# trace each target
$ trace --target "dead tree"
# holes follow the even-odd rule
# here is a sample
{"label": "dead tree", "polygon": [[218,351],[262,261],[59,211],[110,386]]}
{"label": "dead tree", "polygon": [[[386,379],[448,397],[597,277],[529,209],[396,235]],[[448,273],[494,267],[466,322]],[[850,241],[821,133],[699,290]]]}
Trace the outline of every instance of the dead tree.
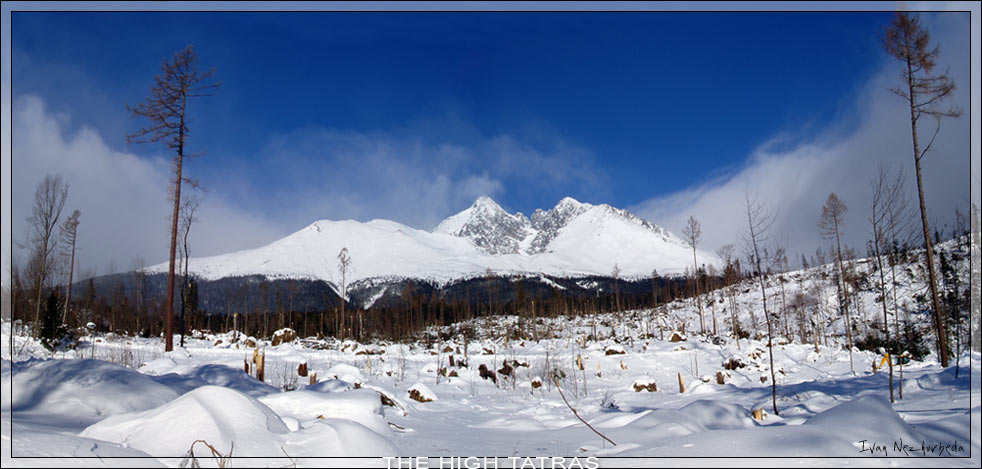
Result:
{"label": "dead tree", "polygon": [[[900,11],[884,34],[883,43],[888,53],[903,63],[902,79],[903,84],[891,91],[905,100],[909,106],[913,152],[927,267],[935,317],[937,338],[942,368],[948,366],[947,342],[937,287],[937,282],[922,179],[921,161],[930,149],[940,130],[942,118],[958,118],[962,111],[954,106],[943,110],[938,106],[946,98],[951,97],[955,89],[955,85],[946,72],[936,76],[932,74],[939,52],[939,46],[929,49],[929,34],[922,26],[916,16]],[[925,116],[933,117],[936,122],[936,129],[928,142],[922,149],[918,137],[918,120]]]}
{"label": "dead tree", "polygon": [[616,262],[613,268],[611,274],[613,280],[615,297],[615,307],[618,312],[622,311],[622,307],[619,292],[620,274],[621,270]]}
{"label": "dead tree", "polygon": [[136,117],[143,117],[149,120],[151,125],[127,136],[127,143],[141,143],[162,142],[170,149],[175,151],[173,187],[173,211],[170,238],[167,297],[165,305],[165,351],[173,351],[173,334],[175,263],[181,195],[183,160],[185,156],[187,136],[191,133],[188,124],[188,100],[193,98],[211,95],[222,82],[211,82],[215,69],[202,73],[198,67],[198,58],[191,44],[176,53],[170,61],[165,60],[146,101],[133,107],[126,107]]}
{"label": "dead tree", "polygon": [[[77,229],[79,224],[80,210],[74,210],[72,214],[61,226],[61,237],[66,246],[66,253],[69,258],[69,276],[67,285],[65,305],[62,322],[67,323],[68,314],[70,309],[71,298],[77,237]],[[76,323],[80,322],[76,318]]]}
{"label": "dead tree", "polygon": [[701,290],[699,280],[699,272],[696,255],[696,248],[697,244],[701,239],[701,224],[694,216],[690,216],[685,226],[683,227],[682,232],[685,237],[685,241],[692,247],[693,253],[693,276],[696,286],[696,301],[698,305],[699,311],[701,334],[706,332],[703,305],[701,299]]}
{"label": "dead tree", "polygon": [[351,260],[347,247],[343,247],[339,253],[338,258],[338,269],[341,276],[341,288],[340,292],[341,298],[341,315],[340,322],[341,338],[344,339],[345,315],[346,285],[346,274],[349,268]]}
{"label": "dead tree", "polygon": [[840,227],[848,207],[832,192],[822,208],[822,213],[819,223],[820,233],[824,239],[834,239],[836,243],[836,258],[839,280],[836,284],[839,295],[839,303],[840,316],[845,316],[846,326],[845,324],[850,360],[850,369],[854,374],[854,367],[852,351],[853,346],[852,333],[852,324],[848,308],[848,297],[845,271],[842,260],[842,253],[840,237],[841,233]]}
{"label": "dead tree", "polygon": [[201,199],[197,196],[192,194],[183,201],[180,216],[180,225],[179,227],[181,236],[182,264],[183,269],[180,295],[181,295],[180,325],[181,333],[181,339],[180,346],[184,347],[184,337],[186,333],[186,327],[185,319],[188,300],[189,280],[189,269],[190,249],[188,241],[190,230],[193,222],[197,221],[195,213],[200,204]]}
{"label": "dead tree", "polygon": [[58,245],[59,239],[53,235],[67,198],[69,186],[62,179],[60,175],[53,175],[49,174],[37,185],[35,193],[31,216],[27,219],[31,228],[29,232],[29,245],[31,258],[29,268],[33,271],[36,290],[36,308],[33,329],[34,337],[38,336],[40,321],[40,314],[44,285],[50,273],[52,257]]}
{"label": "dead tree", "polygon": [[[896,178],[891,182],[889,178],[889,171],[886,166],[880,165],[878,177],[875,181],[870,181],[872,193],[871,215],[868,219],[871,225],[872,244],[874,257],[879,275],[879,285],[883,314],[883,329],[889,353],[894,356],[904,351],[890,348],[890,335],[888,317],[888,291],[883,256],[889,243],[890,235],[894,228],[891,224],[892,219],[890,215],[906,202],[903,196],[903,171],[899,171]],[[893,386],[893,368],[891,360],[889,364],[890,380],[890,399],[894,403]],[[896,305],[894,303],[894,315],[897,316]]]}
{"label": "dead tree", "polygon": [[733,263],[733,256],[735,248],[734,244],[726,244],[716,250],[717,256],[723,261],[724,267],[723,276],[725,288],[725,296],[727,297],[731,318],[731,332],[736,342],[739,350],[740,346],[738,332],[741,328],[738,321],[737,316],[735,298],[735,293],[733,285],[738,279],[738,275],[736,271],[736,267]]}
{"label": "dead tree", "polygon": [[744,249],[747,254],[752,266],[756,271],[755,275],[761,289],[764,314],[767,325],[768,335],[768,345],[772,391],[772,404],[775,415],[779,415],[776,405],[776,378],[773,357],[773,332],[772,319],[767,307],[767,299],[762,254],[764,246],[771,238],[773,225],[776,219],[776,213],[757,200],[748,187],[745,191],[745,209],[748,223],[747,228],[742,234],[742,241]]}

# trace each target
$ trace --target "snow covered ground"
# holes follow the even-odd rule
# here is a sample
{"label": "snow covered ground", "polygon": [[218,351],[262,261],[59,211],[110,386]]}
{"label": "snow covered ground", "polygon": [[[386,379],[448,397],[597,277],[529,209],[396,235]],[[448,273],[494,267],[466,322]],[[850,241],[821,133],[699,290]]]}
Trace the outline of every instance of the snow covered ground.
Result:
{"label": "snow covered ground", "polygon": [[[77,349],[51,354],[7,321],[2,326],[2,466],[178,466],[189,463],[190,451],[205,468],[219,466],[230,453],[236,466],[397,466],[385,456],[499,457],[498,467],[594,467],[707,464],[690,458],[725,458],[726,466],[980,466],[980,354],[967,351],[943,370],[933,354],[903,367],[902,399],[889,403],[888,373],[871,371],[880,356],[854,348],[851,367],[833,287],[818,288],[824,266],[788,274],[784,284],[773,278],[767,292],[771,307],[804,291],[816,298],[808,313],[823,326],[819,347],[799,340],[795,316],[776,318],[774,356],[778,415],[773,412],[766,336],[732,340],[731,307],[743,329],[762,330],[760,295],[750,282],[732,286],[733,297],[716,290],[705,313],[708,330],[715,311],[720,337],[699,333],[698,310],[692,301],[678,301],[663,308],[576,317],[538,318],[534,326],[516,317],[485,318],[429,330],[409,344],[306,339],[276,345],[239,333],[190,335],[185,348],[163,354],[161,340],[112,336],[84,337]],[[883,316],[875,288],[858,291],[854,319],[859,333],[875,329]],[[916,260],[898,270],[898,295],[903,311],[917,311],[912,299],[923,290]],[[256,380],[253,358],[256,351],[265,352],[265,379]],[[616,444],[608,442],[581,422],[564,401],[564,395],[580,417]],[[483,467],[483,460],[455,460],[453,467]],[[922,313],[897,318],[928,324]],[[301,363],[317,378],[298,376]],[[869,269],[869,262],[857,261],[856,269]]]}
{"label": "snow covered ground", "polygon": [[[2,428],[3,467],[43,465],[181,465],[194,441],[204,440],[239,466],[316,466],[345,463],[386,466],[383,456],[498,456],[500,467],[510,467],[512,456],[560,456],[583,465],[593,456],[602,467],[639,465],[637,458],[740,457],[731,465],[791,464],[810,466],[867,465],[980,466],[980,355],[964,353],[957,379],[954,367],[942,370],[935,361],[913,362],[904,368],[903,399],[889,404],[886,373],[869,372],[874,354],[855,351],[856,375],[850,374],[848,353],[839,347],[787,344],[775,347],[779,416],[772,413],[768,365],[765,342],[744,339],[717,344],[691,339],[680,342],[640,337],[638,328],[602,326],[614,317],[602,317],[546,319],[539,327],[557,334],[539,341],[498,339],[468,342],[465,355],[461,339],[403,344],[312,341],[259,346],[267,352],[265,384],[246,374],[243,366],[255,350],[229,334],[189,340],[187,348],[163,354],[159,340],[110,337],[44,360],[42,349],[19,335],[14,340],[16,362],[9,361],[9,323],[4,324]],[[576,419],[549,378],[557,375],[564,394],[582,418],[617,444],[609,444]],[[219,461],[203,443],[195,444],[194,454],[204,466],[217,466]],[[316,386],[296,373],[301,361],[318,377]],[[496,372],[497,383],[480,377],[480,364]],[[722,365],[732,357],[745,366],[727,371]],[[657,391],[635,390],[634,383],[655,383]],[[370,456],[355,460],[317,459],[330,456]],[[552,459],[530,459],[530,464],[551,467]],[[504,328],[516,318],[501,318],[493,325]],[[752,419],[754,409],[764,409],[764,421]],[[595,328],[600,339],[581,342]],[[510,376],[500,373],[506,362],[512,369]],[[70,457],[87,459],[58,460],[30,458]],[[425,401],[410,398],[414,388]],[[684,459],[657,462],[688,464]],[[679,375],[687,391],[679,393]]]}

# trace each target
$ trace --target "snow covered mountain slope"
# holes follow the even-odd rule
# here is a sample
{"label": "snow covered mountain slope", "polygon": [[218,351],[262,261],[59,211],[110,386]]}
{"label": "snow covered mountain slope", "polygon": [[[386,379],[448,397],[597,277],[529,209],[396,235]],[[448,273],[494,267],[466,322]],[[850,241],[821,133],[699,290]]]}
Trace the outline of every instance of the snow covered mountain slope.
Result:
{"label": "snow covered mountain slope", "polygon": [[[509,214],[490,198],[481,196],[467,209],[446,219],[429,232],[386,220],[373,220],[369,222],[320,220],[297,232],[263,247],[216,256],[190,259],[189,271],[207,279],[249,275],[262,275],[272,278],[303,278],[324,280],[336,285],[340,284],[337,256],[342,248],[347,248],[352,260],[346,279],[348,284],[368,279],[418,278],[443,282],[483,275],[489,270],[503,274],[546,274],[560,276],[611,275],[616,264],[622,277],[649,276],[654,268],[661,274],[681,273],[692,264],[692,251],[683,241],[665,230],[625,211],[606,205],[590,205],[566,197],[550,211],[537,210],[530,219],[519,213]],[[699,251],[699,263],[719,264],[714,255]],[[166,270],[166,263],[148,269],[159,273]]]}

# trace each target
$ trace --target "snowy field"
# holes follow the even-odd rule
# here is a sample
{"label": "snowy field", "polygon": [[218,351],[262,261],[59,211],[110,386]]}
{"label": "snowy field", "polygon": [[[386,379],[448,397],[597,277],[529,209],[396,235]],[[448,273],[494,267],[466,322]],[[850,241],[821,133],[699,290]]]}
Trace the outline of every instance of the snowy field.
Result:
{"label": "snowy field", "polygon": [[[265,384],[243,371],[254,351],[245,342],[254,339],[229,335],[191,339],[185,349],[164,354],[159,339],[100,338],[47,360],[41,347],[15,335],[14,352],[37,357],[11,363],[8,353],[9,322],[4,324],[2,428],[4,467],[38,465],[181,465],[195,440],[204,440],[222,454],[232,454],[236,466],[316,466],[346,462],[385,467],[383,456],[564,456],[563,468],[595,456],[603,467],[638,465],[637,457],[787,457],[795,459],[735,460],[734,465],[789,464],[810,466],[867,465],[980,466],[979,354],[963,354],[958,378],[953,367],[943,370],[933,361],[913,362],[904,368],[903,399],[889,404],[886,372],[872,374],[873,353],[854,352],[857,374],[850,374],[848,353],[839,347],[787,344],[774,347],[778,384],[778,416],[772,413],[767,355],[764,341],[745,340],[715,344],[690,339],[678,342],[639,337],[638,328],[606,328],[612,316],[546,321],[540,327],[561,331],[556,337],[536,341],[470,341],[465,356],[461,341],[408,344],[301,341],[274,346],[258,343],[266,351]],[[575,418],[551,380],[552,371],[579,415],[616,444],[608,443]],[[220,464],[200,442],[193,453],[205,467]],[[296,374],[300,362],[318,376],[315,386]],[[479,376],[481,364],[496,372],[497,383]],[[330,456],[375,456],[351,461],[315,458]],[[731,358],[745,366],[727,371],[722,365]],[[581,342],[596,327],[600,340]],[[752,418],[753,410],[763,408],[763,421]],[[504,363],[512,364],[511,376],[500,373]],[[529,461],[552,468],[553,459]],[[69,461],[27,458],[80,457]],[[654,383],[657,391],[635,389]],[[448,377],[438,376],[438,367],[447,369]],[[425,401],[410,399],[412,389]],[[520,460],[501,459],[503,467]],[[686,389],[680,394],[679,375]],[[507,318],[494,323],[504,328]]]}
{"label": "snowy field", "polygon": [[[309,338],[274,343],[237,333],[189,335],[185,348],[164,354],[162,340],[112,336],[84,336],[75,350],[50,353],[9,322],[2,323],[2,466],[238,466],[302,467],[336,465],[398,467],[389,457],[497,457],[497,467],[595,467],[712,464],[731,466],[980,466],[980,354],[965,351],[944,370],[933,354],[903,366],[903,382],[896,367],[897,402],[890,404],[887,369],[871,370],[881,356],[853,348],[851,368],[843,320],[836,316],[835,291],[820,276],[830,265],[787,274],[786,282],[772,281],[767,292],[771,308],[803,291],[818,297],[811,310],[822,336],[802,342],[794,315],[775,318],[774,360],[778,415],[773,410],[766,334],[735,341],[730,333],[734,315],[745,330],[764,330],[759,293],[749,281],[709,294],[713,301],[704,311],[709,332],[715,315],[719,337],[699,332],[698,310],[691,300],[680,300],[659,309],[539,319],[534,323],[514,317],[483,318],[423,332],[412,343],[357,342]],[[854,312],[858,338],[882,324],[882,308],[872,287],[857,294]],[[911,299],[924,289],[916,260],[898,270],[897,295],[903,311],[917,310]],[[444,460],[444,467],[485,467],[483,460]],[[257,380],[254,357],[264,352],[264,377]],[[929,325],[927,316],[905,313],[900,319]],[[565,401],[577,411],[603,438],[579,420]],[[857,261],[855,269],[870,269],[869,262]],[[428,467],[441,467],[437,458]]]}

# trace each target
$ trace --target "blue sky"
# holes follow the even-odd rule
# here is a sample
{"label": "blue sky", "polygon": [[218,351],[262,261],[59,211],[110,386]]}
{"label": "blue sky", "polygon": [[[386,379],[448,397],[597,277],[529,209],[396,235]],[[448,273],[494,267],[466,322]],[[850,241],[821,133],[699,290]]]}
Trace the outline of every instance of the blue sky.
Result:
{"label": "blue sky", "polygon": [[[590,163],[617,183],[609,187],[563,187],[549,192],[506,190],[500,194],[501,203],[518,211],[550,206],[567,192],[581,199],[627,206],[658,194],[679,190],[707,178],[707,169],[720,170],[740,164],[750,150],[778,131],[821,126],[841,116],[840,106],[884,59],[877,38],[890,13],[198,13],[16,13],[13,22],[13,66],[15,93],[45,96],[49,107],[71,113],[77,124],[95,127],[109,144],[123,145],[125,132],[135,129],[122,104],[141,101],[161,61],[189,42],[197,46],[203,66],[214,66],[224,84],[219,95],[196,102],[193,146],[209,153],[193,168],[209,180],[230,165],[251,165],[263,158],[259,151],[276,136],[316,127],[367,133],[379,131],[465,144],[475,137],[513,136],[547,152],[560,140],[584,150]],[[82,83],[66,83],[66,76],[50,73],[50,66],[70,67]],[[156,149],[127,147],[138,155]],[[246,177],[263,177],[265,171],[252,171]]]}
{"label": "blue sky", "polygon": [[[239,230],[238,241],[203,243],[206,254],[254,246],[296,230],[319,218],[393,219],[424,230],[469,205],[478,195],[489,194],[508,210],[529,213],[537,208],[549,208],[564,196],[631,209],[676,232],[690,211],[713,219],[713,210],[696,211],[697,198],[730,183],[774,154],[795,159],[805,148],[829,149],[856,138],[856,129],[868,128],[886,85],[896,85],[895,66],[882,50],[880,37],[892,14],[886,12],[756,13],[742,12],[554,13],[84,13],[14,12],[11,23],[13,117],[32,116],[49,125],[68,148],[84,134],[97,140],[96,148],[142,159],[159,170],[170,156],[161,145],[126,145],[125,136],[143,123],[129,117],[124,106],[143,100],[162,61],[187,44],[194,43],[204,67],[214,67],[223,85],[217,95],[193,101],[190,150],[207,152],[186,168],[210,189],[204,197]],[[928,18],[950,55],[942,56],[965,78],[958,84],[969,90],[968,13],[943,13]],[[860,157],[870,161],[894,158],[889,148],[875,148]],[[37,148],[19,149],[14,132],[13,170]],[[942,135],[967,147],[968,130]],[[963,169],[938,178],[942,182],[969,166],[965,158],[948,166]],[[958,188],[967,208],[968,179]],[[153,263],[164,259],[152,253],[140,254]],[[903,126],[889,136],[903,138]],[[970,108],[966,92],[960,107]]]}

